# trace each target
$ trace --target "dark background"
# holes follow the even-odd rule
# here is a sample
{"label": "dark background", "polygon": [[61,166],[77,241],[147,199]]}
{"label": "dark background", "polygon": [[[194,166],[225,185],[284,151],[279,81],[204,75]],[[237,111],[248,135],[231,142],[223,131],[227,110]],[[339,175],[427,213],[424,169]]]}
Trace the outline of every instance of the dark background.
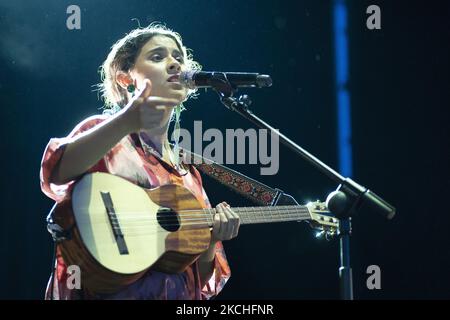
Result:
{"label": "dark background", "polygon": [[[247,89],[253,100],[252,110],[299,144],[333,167],[338,168],[337,158],[334,45],[331,1],[219,1],[215,0],[165,1],[10,1],[0,0],[0,92],[2,148],[0,238],[0,299],[42,299],[51,268],[52,242],[45,225],[45,217],[53,203],[39,189],[39,170],[41,157],[49,138],[64,136],[82,119],[98,112],[102,104],[91,86],[100,81],[97,69],[106,57],[112,44],[138,25],[132,18],[138,18],[143,27],[156,19],[182,34],[185,45],[193,49],[195,58],[208,70],[261,72],[272,75],[274,86],[263,90]],[[450,6],[448,1],[347,1],[350,73],[349,85],[352,113],[353,179],[373,190],[397,207],[398,214],[391,222],[365,211],[353,220],[352,263],[356,299],[450,299],[449,185],[449,128],[446,110],[449,106]],[[285,223],[281,224],[243,226],[237,239],[224,243],[233,275],[217,299],[339,299],[338,266],[338,242],[315,239],[313,231],[306,224]],[[272,176],[259,176],[259,165],[231,167],[291,194],[300,202],[324,198],[337,186],[281,145],[279,174]],[[182,114],[182,126],[189,129],[195,120],[203,120],[203,128],[251,128],[249,123],[223,107],[213,92],[208,92],[187,103],[188,110]],[[205,177],[205,186],[213,204],[226,199],[233,206],[246,203]],[[366,29],[366,8],[372,4],[380,5],[382,30]],[[81,7],[81,30],[68,30],[66,9],[71,3]],[[381,267],[381,290],[368,290],[366,268],[375,264]]]}

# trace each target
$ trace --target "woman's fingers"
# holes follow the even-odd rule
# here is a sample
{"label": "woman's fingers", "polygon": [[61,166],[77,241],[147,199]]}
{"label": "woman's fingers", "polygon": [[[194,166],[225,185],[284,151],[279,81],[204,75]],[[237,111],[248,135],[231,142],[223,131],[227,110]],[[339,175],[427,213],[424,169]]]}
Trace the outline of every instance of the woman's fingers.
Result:
{"label": "woman's fingers", "polygon": [[224,210],[228,220],[228,224],[229,228],[228,231],[228,235],[231,239],[237,236],[240,224],[240,220],[239,217],[231,208],[227,203],[225,203]]}
{"label": "woman's fingers", "polygon": [[217,212],[214,217],[213,232],[214,237],[218,240],[229,240],[237,236],[240,223],[239,216],[231,209],[229,205],[224,202],[217,205],[216,208]]}
{"label": "woman's fingers", "polygon": [[139,98],[143,98],[144,100],[149,97],[152,89],[152,84],[150,80],[145,78],[143,88],[141,92],[138,95]]}
{"label": "woman's fingers", "polygon": [[225,209],[222,203],[221,205],[221,211],[219,212],[220,220],[220,231],[219,233],[222,239],[227,240],[225,239],[228,231],[228,220],[226,216]]}
{"label": "woman's fingers", "polygon": [[179,101],[175,99],[166,98],[153,96],[150,96],[152,88],[152,84],[150,80],[145,78],[142,90],[137,94],[136,99],[158,109],[164,109],[167,107],[171,107],[175,106],[179,104]]}
{"label": "woman's fingers", "polygon": [[224,227],[224,231],[222,235],[224,238],[224,240],[228,240],[232,238],[233,230],[234,229],[233,222],[233,217],[231,213],[230,212],[229,206],[224,202],[222,203],[223,207],[224,217],[226,220],[223,227]]}
{"label": "woman's fingers", "polygon": [[180,101],[176,99],[156,96],[151,96],[152,84],[149,79],[145,79],[143,83],[143,88],[137,93],[126,107],[125,107],[123,112],[128,115],[125,118],[131,131],[136,131],[144,129],[150,129],[162,126],[169,118],[174,107],[178,105]]}
{"label": "woman's fingers", "polygon": [[217,238],[218,240],[222,240],[221,238],[222,234],[220,234],[224,231],[224,227],[223,229],[222,224],[224,217],[223,207],[222,204],[218,204],[216,207],[216,213],[214,216],[214,220],[213,233]]}
{"label": "woman's fingers", "polygon": [[237,213],[232,210],[229,205],[226,205],[225,207],[225,211],[228,212],[229,216],[228,220],[232,226],[232,229],[231,238],[237,237],[239,229],[240,225],[240,219]]}
{"label": "woman's fingers", "polygon": [[227,225],[226,224],[227,220],[224,212],[224,208],[222,203],[221,203],[216,206],[215,222],[217,221],[216,225],[213,228],[213,234],[216,240],[225,240],[224,235],[226,232]]}
{"label": "woman's fingers", "polygon": [[220,222],[221,222],[219,213],[217,211],[215,215],[214,215],[213,232],[213,233],[216,237],[220,231]]}

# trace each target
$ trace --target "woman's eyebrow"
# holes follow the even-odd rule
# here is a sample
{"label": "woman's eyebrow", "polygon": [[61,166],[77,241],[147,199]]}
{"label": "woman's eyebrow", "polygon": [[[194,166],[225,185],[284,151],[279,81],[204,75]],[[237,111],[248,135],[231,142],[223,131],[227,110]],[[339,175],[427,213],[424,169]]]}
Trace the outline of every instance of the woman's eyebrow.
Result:
{"label": "woman's eyebrow", "polygon": [[[147,52],[147,54],[155,52],[166,52],[168,51],[167,47],[160,47],[162,46],[158,47],[152,49]],[[178,49],[174,49],[173,52],[174,53],[181,55],[181,53]]]}
{"label": "woman's eyebrow", "polygon": [[147,54],[150,53],[160,51],[167,51],[166,47],[158,47],[154,48],[148,51]]}

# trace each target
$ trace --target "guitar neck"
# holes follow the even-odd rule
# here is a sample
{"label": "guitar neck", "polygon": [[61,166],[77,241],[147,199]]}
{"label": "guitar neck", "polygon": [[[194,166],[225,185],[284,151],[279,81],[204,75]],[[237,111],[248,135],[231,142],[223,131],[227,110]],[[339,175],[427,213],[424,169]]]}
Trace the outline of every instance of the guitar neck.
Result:
{"label": "guitar neck", "polygon": [[[233,207],[232,210],[239,215],[241,224],[251,224],[270,223],[290,221],[299,221],[312,219],[309,210],[306,206],[294,205],[290,205],[288,206],[260,207]],[[208,213],[207,218],[209,225],[213,226],[213,217],[216,212],[215,208],[211,208],[209,209],[203,209]]]}

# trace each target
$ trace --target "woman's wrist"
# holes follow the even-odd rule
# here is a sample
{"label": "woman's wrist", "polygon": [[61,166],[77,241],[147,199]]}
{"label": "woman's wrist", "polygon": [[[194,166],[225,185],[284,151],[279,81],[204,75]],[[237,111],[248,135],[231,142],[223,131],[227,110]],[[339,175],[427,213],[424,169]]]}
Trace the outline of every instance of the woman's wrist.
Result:
{"label": "woman's wrist", "polygon": [[202,262],[211,262],[214,260],[215,254],[215,249],[217,242],[220,242],[217,240],[212,239],[208,248],[199,258],[199,261]]}
{"label": "woman's wrist", "polygon": [[133,114],[128,110],[124,108],[117,113],[117,120],[119,124],[119,125],[126,134],[126,135],[131,133],[138,132],[139,130],[139,126]]}

